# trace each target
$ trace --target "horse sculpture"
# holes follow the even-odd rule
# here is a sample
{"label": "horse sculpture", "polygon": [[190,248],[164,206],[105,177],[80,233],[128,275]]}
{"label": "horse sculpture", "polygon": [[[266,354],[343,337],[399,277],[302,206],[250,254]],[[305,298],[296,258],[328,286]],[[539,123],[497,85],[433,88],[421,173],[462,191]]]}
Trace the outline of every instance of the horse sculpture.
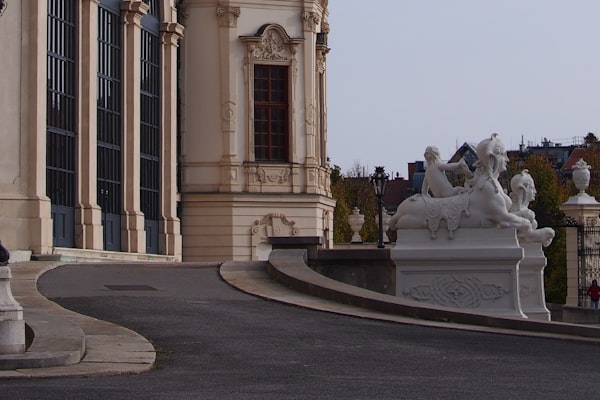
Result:
{"label": "horse sculpture", "polygon": [[525,213],[522,206],[515,208],[510,197],[505,193],[498,179],[500,173],[506,170],[508,159],[505,146],[494,132],[491,137],[480,142],[476,149],[479,160],[475,163],[476,169],[471,179],[467,180],[464,186],[464,190],[456,190],[456,194],[445,197],[431,197],[428,193],[416,194],[405,200],[398,206],[396,214],[391,218],[390,228],[400,230],[404,229],[429,228],[432,238],[436,238],[436,233],[441,226],[448,229],[450,239],[454,238],[454,232],[460,228],[515,228],[521,241],[540,242],[547,247],[554,237],[554,231],[550,228],[537,229],[533,212]]}

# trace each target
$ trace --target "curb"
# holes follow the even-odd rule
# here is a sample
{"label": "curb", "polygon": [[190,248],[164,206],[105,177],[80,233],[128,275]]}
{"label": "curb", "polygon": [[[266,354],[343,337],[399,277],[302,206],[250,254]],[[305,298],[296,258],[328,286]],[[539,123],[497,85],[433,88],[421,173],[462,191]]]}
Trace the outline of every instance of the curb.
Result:
{"label": "curb", "polygon": [[112,375],[144,372],[152,369],[156,356],[154,347],[142,336],[126,328],[79,314],[63,308],[41,295],[37,289],[37,279],[46,272],[60,266],[69,266],[61,262],[31,262],[15,263],[10,265],[12,274],[11,289],[14,297],[23,308],[24,320],[34,333],[33,342],[24,354],[0,355],[0,379],[11,378]]}
{"label": "curb", "polygon": [[346,284],[326,277],[314,271],[305,263],[306,255],[304,250],[273,250],[268,262],[246,263],[245,267],[237,263],[224,263],[219,271],[223,279],[233,286],[245,292],[267,299],[327,312],[398,323],[484,332],[600,343],[600,327],[590,326],[559,322],[548,322],[467,312],[402,300],[398,297],[384,294]]}

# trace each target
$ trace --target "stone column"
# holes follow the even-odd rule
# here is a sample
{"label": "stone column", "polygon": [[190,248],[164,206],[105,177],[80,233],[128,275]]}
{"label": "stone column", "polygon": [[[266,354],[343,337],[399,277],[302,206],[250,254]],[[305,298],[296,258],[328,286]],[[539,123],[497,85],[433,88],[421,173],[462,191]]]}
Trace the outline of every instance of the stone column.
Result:
{"label": "stone column", "polygon": [[[581,191],[576,195],[571,197],[564,203],[560,206],[560,210],[564,212],[566,216],[572,218],[580,225],[598,225],[598,217],[600,213],[600,205],[593,196],[588,195],[585,191],[589,182],[590,167],[581,159],[573,166],[574,172],[573,176],[576,187]],[[579,294],[578,269],[578,250],[577,229],[571,228],[567,228],[567,291],[566,306],[578,306]],[[582,180],[579,179],[578,175],[582,175]]]}
{"label": "stone column", "polygon": [[174,255],[181,260],[181,250],[182,240],[180,230],[180,221],[177,217],[177,180],[176,176],[177,154],[177,100],[177,50],[178,42],[183,36],[183,26],[176,23],[163,23],[161,27],[162,43],[162,95],[161,141],[162,145],[161,168],[161,204],[162,210],[160,220],[159,253],[169,255]]}
{"label": "stone column", "polygon": [[79,193],[75,216],[75,244],[76,248],[101,250],[103,246],[103,230],[101,220],[102,211],[97,202],[97,73],[98,51],[98,0],[81,2],[81,37],[79,49],[80,59],[80,74],[79,74],[81,106],[80,110],[79,135],[79,149],[77,174]]}
{"label": "stone column", "polygon": [[121,250],[127,252],[146,253],[146,236],[144,228],[144,217],[140,207],[140,114],[141,60],[141,19],[149,11],[149,6],[141,0],[123,0],[121,7],[124,21],[123,40],[123,126],[123,140],[122,149],[124,162],[123,167],[123,204],[121,232]]}

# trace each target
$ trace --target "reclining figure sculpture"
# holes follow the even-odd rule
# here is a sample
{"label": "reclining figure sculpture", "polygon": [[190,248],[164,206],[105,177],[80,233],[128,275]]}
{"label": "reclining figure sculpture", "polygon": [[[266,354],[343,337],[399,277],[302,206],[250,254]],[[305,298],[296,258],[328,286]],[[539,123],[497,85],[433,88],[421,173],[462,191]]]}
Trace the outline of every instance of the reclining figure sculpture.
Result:
{"label": "reclining figure sculpture", "polygon": [[[439,227],[446,227],[451,240],[458,228],[515,228],[520,240],[527,242],[540,242],[547,247],[554,239],[554,231],[550,228],[537,228],[534,212],[526,208],[534,198],[536,190],[531,177],[525,170],[514,179],[513,196],[515,203],[504,191],[498,179],[500,173],[506,170],[508,159],[505,146],[494,132],[491,137],[480,142],[476,150],[479,159],[475,164],[476,169],[472,177],[466,181],[464,187],[448,189],[449,182],[442,182],[438,179],[426,180],[427,192],[413,195],[400,204],[390,222],[390,228],[395,230],[422,228],[428,228],[431,233],[431,238],[435,239]],[[456,168],[464,169],[464,163],[457,163]],[[436,188],[435,184],[444,189]]]}

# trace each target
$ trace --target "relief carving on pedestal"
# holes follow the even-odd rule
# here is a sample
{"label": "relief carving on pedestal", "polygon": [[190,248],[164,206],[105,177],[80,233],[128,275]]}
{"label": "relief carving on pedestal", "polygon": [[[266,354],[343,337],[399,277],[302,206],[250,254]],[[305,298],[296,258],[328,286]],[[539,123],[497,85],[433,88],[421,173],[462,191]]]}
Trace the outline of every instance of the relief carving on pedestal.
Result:
{"label": "relief carving on pedestal", "polygon": [[8,4],[8,0],[0,0],[0,16],[2,16],[2,15],[6,9]]}
{"label": "relief carving on pedestal", "polygon": [[404,289],[403,294],[412,299],[418,301],[436,304],[449,307],[477,309],[483,301],[494,301],[505,295],[510,291],[497,284],[484,284],[474,275],[448,275],[446,276],[439,276],[433,279],[430,285],[418,285]]}

